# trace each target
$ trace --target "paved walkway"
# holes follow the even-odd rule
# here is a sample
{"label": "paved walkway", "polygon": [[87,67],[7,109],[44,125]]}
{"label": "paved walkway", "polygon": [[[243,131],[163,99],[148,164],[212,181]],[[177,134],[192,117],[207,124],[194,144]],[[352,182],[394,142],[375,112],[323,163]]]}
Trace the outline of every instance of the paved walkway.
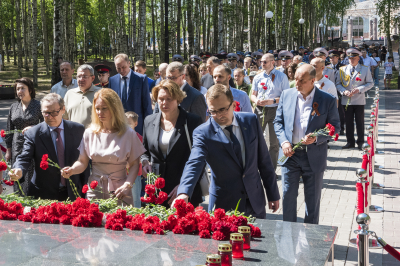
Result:
{"label": "paved walkway", "polygon": [[[400,251],[400,196],[399,164],[400,160],[400,91],[380,91],[379,128],[385,132],[379,132],[379,140],[384,140],[383,144],[378,142],[377,149],[385,154],[376,154],[376,164],[385,167],[375,171],[375,183],[384,183],[387,188],[379,190],[372,190],[372,204],[384,207],[385,213],[370,213],[372,221],[369,229],[374,231],[388,243]],[[357,229],[355,221],[356,212],[355,208],[356,200],[355,184],[357,179],[355,172],[361,165],[361,152],[355,149],[347,150],[340,149],[346,144],[345,136],[340,136],[338,141],[330,144],[327,169],[324,176],[324,182],[322,194],[320,224],[339,227],[339,232],[335,244],[335,265],[357,265],[357,249],[349,245],[349,239],[356,237],[353,231]],[[397,261],[381,249],[370,250],[370,265],[400,265]],[[0,100],[0,130],[5,128],[9,106],[14,101],[6,100]],[[299,190],[298,205],[298,222],[302,222],[305,210],[303,188],[302,183]],[[365,121],[369,121],[370,107],[374,93],[372,89],[369,93],[371,98],[367,99]],[[282,208],[276,214],[268,213],[267,219],[282,219]],[[383,83],[383,68],[380,68],[381,83]],[[281,183],[279,179],[278,184],[281,191]],[[280,167],[277,172],[280,174]]]}

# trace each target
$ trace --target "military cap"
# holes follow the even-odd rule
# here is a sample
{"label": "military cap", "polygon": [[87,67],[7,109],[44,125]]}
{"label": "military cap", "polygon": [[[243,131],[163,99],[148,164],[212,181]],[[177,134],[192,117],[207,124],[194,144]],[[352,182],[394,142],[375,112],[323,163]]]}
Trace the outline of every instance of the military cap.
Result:
{"label": "military cap", "polygon": [[252,53],[251,57],[254,58],[261,59],[261,58],[263,55],[264,54],[258,51],[257,51],[253,53]]}
{"label": "military cap", "polygon": [[244,56],[244,53],[241,51],[237,51],[236,53],[237,55],[241,55]]}
{"label": "military cap", "polygon": [[218,59],[222,60],[227,59],[227,55],[226,52],[222,52],[224,53],[220,53],[215,55]]}
{"label": "military cap", "polygon": [[238,61],[239,59],[238,55],[234,53],[229,53],[227,56],[228,60],[234,60]]}
{"label": "military cap", "polygon": [[224,50],[220,50],[219,54],[226,54],[228,53]]}
{"label": "military cap", "polygon": [[305,49],[304,46],[300,46],[299,49]]}
{"label": "military cap", "polygon": [[292,59],[293,58],[293,54],[286,50],[281,50],[283,51],[279,52],[278,57],[282,60],[284,61],[288,59]]}
{"label": "military cap", "polygon": [[199,56],[195,55],[191,55],[190,58],[191,61],[201,61],[201,58]]}
{"label": "military cap", "polygon": [[181,55],[177,54],[172,57],[172,61],[175,61],[183,63],[184,61],[183,57]]}
{"label": "military cap", "polygon": [[329,57],[338,56],[339,57],[340,56],[340,52],[336,50],[331,50],[328,52],[329,56]]}
{"label": "military cap", "polygon": [[99,64],[97,65],[93,68],[97,71],[95,72],[101,73],[110,72],[113,70],[108,66],[103,64]]}
{"label": "military cap", "polygon": [[261,49],[256,50],[261,53],[263,53],[263,50]]}
{"label": "military cap", "polygon": [[351,48],[346,50],[346,55],[350,58],[358,56],[361,56],[362,54],[359,50],[354,48]]}
{"label": "military cap", "polygon": [[257,75],[257,72],[255,71],[251,71],[253,72],[249,72],[251,73],[247,76],[252,77],[253,77]]}
{"label": "military cap", "polygon": [[210,58],[211,57],[211,53],[209,52],[202,52],[198,55],[202,58]]}
{"label": "military cap", "polygon": [[252,52],[251,54],[251,52],[246,52],[245,55],[245,57],[251,57]]}
{"label": "military cap", "polygon": [[278,54],[274,54],[274,60],[277,61],[282,60],[280,59]]}
{"label": "military cap", "polygon": [[252,60],[250,64],[250,66],[256,65],[257,67],[257,65],[256,61]]}
{"label": "military cap", "polygon": [[314,56],[318,57],[319,56],[324,56],[328,57],[328,53],[326,49],[321,47],[317,48],[313,51]]}

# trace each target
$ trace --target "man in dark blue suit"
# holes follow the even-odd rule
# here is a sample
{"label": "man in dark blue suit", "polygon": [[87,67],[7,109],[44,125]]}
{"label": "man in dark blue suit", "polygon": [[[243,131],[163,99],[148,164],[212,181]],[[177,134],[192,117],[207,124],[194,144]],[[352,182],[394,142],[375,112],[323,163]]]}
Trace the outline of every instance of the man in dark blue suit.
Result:
{"label": "man in dark blue suit", "polygon": [[125,110],[126,111],[133,111],[139,115],[138,124],[135,131],[142,135],[143,127],[143,123],[146,116],[152,114],[151,100],[149,93],[147,76],[135,72],[130,69],[130,62],[129,57],[125,54],[119,54],[113,59],[118,73],[109,79],[109,87],[115,91],[120,97]]}
{"label": "man in dark blue suit", "polygon": [[[51,93],[45,96],[41,101],[41,109],[45,121],[31,128],[24,133],[24,144],[22,152],[17,157],[12,170],[9,174],[12,180],[17,180],[23,176],[29,168],[33,157],[35,164],[35,170],[31,181],[28,188],[28,196],[32,196],[36,198],[64,201],[68,198],[72,200],[76,198],[71,186],[67,180],[61,177],[60,169],[52,166],[45,170],[40,167],[43,154],[48,154],[48,158],[59,165],[61,168],[67,165],[72,165],[78,158],[80,153],[78,149],[80,145],[85,129],[83,125],[78,123],[62,119],[65,109],[63,98],[59,94]],[[76,187],[80,197],[83,197],[82,188],[88,181],[89,173],[89,166],[85,171],[78,175],[71,176],[70,178]]]}
{"label": "man in dark blue suit", "polygon": [[269,206],[274,212],[278,210],[280,197],[273,165],[264,139],[262,130],[255,114],[246,112],[233,113],[236,106],[230,88],[223,85],[218,84],[211,87],[207,93],[207,102],[211,118],[205,123],[199,126],[193,133],[193,146],[190,157],[183,172],[177,194],[177,199],[183,199],[187,201],[191,196],[203,169],[207,161],[212,170],[211,183],[209,190],[209,210],[216,208],[222,208],[228,211],[234,209],[240,199],[239,211],[258,218],[266,219],[266,202],[264,188],[269,202]]}
{"label": "man in dark blue suit", "polygon": [[[335,97],[321,90],[314,86],[316,72],[313,66],[306,64],[300,67],[295,73],[296,88],[287,89],[282,93],[274,122],[274,128],[281,147],[279,154],[279,158],[286,156],[286,160],[277,160],[281,164],[283,195],[283,221],[297,222],[297,200],[300,176],[303,178],[306,209],[304,222],[309,223],[318,224],[319,220],[320,201],[323,182],[323,175],[327,165],[327,158],[328,146],[327,141],[332,137],[328,136],[313,137],[309,135],[317,130],[325,128],[326,124],[329,123],[335,127],[335,133],[340,132],[340,121]],[[302,145],[293,152],[292,147],[302,140]]]}

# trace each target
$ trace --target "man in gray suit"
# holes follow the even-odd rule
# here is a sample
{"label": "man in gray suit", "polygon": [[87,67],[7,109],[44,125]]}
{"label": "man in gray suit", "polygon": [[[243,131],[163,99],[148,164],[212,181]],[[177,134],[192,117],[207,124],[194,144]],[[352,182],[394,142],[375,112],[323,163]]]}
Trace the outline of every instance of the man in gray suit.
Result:
{"label": "man in gray suit", "polygon": [[360,151],[364,140],[364,106],[366,102],[364,93],[373,87],[374,83],[369,67],[362,65],[359,63],[361,52],[355,49],[351,48],[346,51],[350,64],[342,67],[336,72],[336,87],[340,94],[343,95],[341,104],[345,106],[345,116],[346,132],[347,144],[341,148],[346,149],[353,148],[355,147],[354,126],[354,117],[355,117],[357,136],[357,144]]}
{"label": "man in gray suit", "polygon": [[[207,106],[205,100],[204,95],[199,91],[192,87],[185,81],[184,66],[181,62],[174,62],[169,64],[166,71],[166,78],[175,82],[180,86],[181,90],[185,92],[186,96],[180,104],[180,106],[186,110],[187,112],[196,114],[201,116],[203,123],[206,119]],[[154,113],[159,113],[159,108],[157,102],[154,109]]]}

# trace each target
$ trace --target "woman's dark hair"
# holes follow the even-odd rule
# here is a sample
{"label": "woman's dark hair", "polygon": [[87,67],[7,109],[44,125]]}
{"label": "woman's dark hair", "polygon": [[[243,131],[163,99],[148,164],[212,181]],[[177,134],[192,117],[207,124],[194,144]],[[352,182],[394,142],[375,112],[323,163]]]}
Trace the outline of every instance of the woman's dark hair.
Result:
{"label": "woman's dark hair", "polygon": [[292,63],[289,64],[288,68],[285,69],[284,72],[287,76],[289,80],[288,72],[289,67],[291,69],[293,74],[295,74],[296,71],[298,67],[298,64],[292,62]]}
{"label": "woman's dark hair", "polygon": [[[33,81],[28,78],[25,77],[15,80],[14,86],[14,90],[17,97],[17,84],[20,83],[21,83],[27,86],[28,88],[31,99],[34,99],[36,94],[35,91]],[[20,99],[17,100],[20,101]]]}
{"label": "woman's dark hair", "polygon": [[199,91],[200,91],[201,87],[200,78],[199,79],[199,74],[196,69],[198,68],[192,64],[188,64],[184,66],[185,70],[185,74],[189,77],[192,83],[192,87],[193,87]]}

